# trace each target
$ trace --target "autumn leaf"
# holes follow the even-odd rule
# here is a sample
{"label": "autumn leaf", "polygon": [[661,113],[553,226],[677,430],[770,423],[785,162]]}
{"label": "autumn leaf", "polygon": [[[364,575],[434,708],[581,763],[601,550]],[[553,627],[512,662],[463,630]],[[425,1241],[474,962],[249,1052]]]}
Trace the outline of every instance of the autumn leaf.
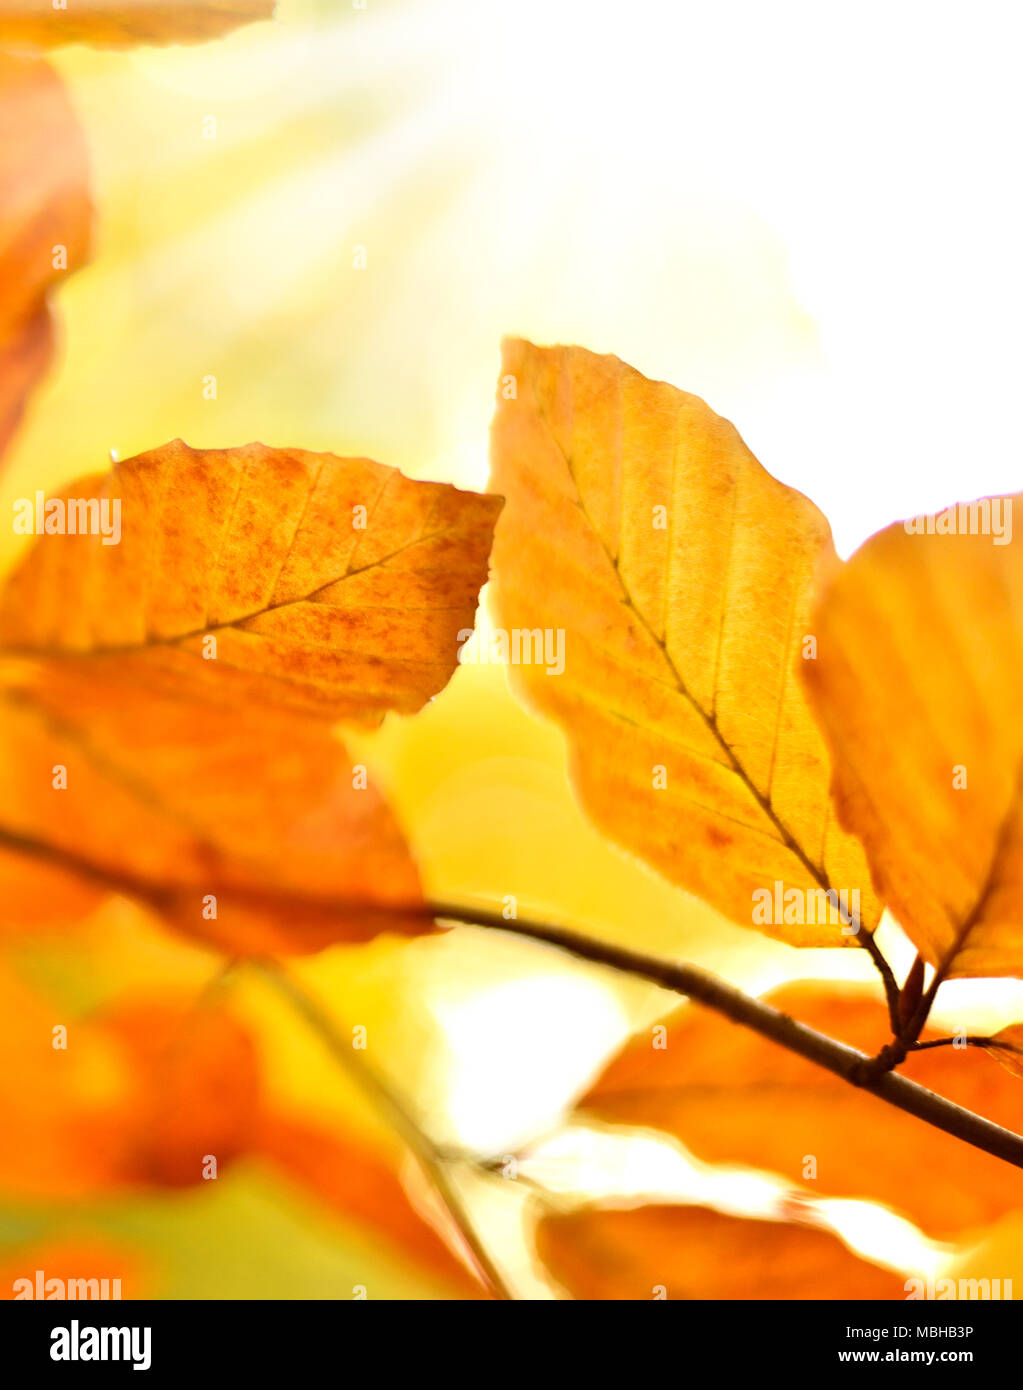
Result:
{"label": "autumn leaf", "polygon": [[[383,796],[328,729],[271,709],[247,706],[235,709],[119,682],[116,665],[56,662],[0,668],[0,842],[29,865],[32,873],[72,873],[88,887],[131,894],[205,944],[242,954],[313,951],[337,941],[363,941],[384,930],[416,935],[433,927],[422,911],[419,879],[408,846]],[[34,918],[59,910],[71,885],[62,880],[59,893],[29,906]]]}
{"label": "autumn leaf", "polygon": [[[564,672],[528,663],[509,668],[517,689],[568,733],[573,774],[582,803],[603,831],[743,926],[755,925],[794,944],[835,946],[857,942],[834,908],[855,898],[833,900],[831,913],[814,890],[860,891],[860,921],[870,930],[879,916],[860,846],[836,824],[829,805],[829,762],[792,667],[802,659],[816,577],[838,566],[827,521],[812,503],[765,472],[731,426],[696,397],[645,378],[618,360],[573,348],[542,349],[513,340],[505,345],[498,410],[492,431],[492,487],[507,498],[494,549],[496,611],[505,628],[564,630]],[[774,885],[797,892],[808,908],[784,921],[754,919],[755,891],[774,896]]]}
{"label": "autumn leaf", "polygon": [[241,24],[271,17],[276,0],[73,0],[64,8],[55,8],[51,0],[0,0],[0,43],[39,49],[80,42],[103,46],[123,47],[140,44],[187,42],[216,38]]}
{"label": "autumn leaf", "polygon": [[69,497],[121,505],[119,544],[106,546],[101,533],[41,535],[0,596],[0,639],[17,655],[0,662],[0,846],[36,860],[34,872],[70,870],[92,883],[139,897],[199,939],[243,953],[314,950],[338,940],[364,940],[384,929],[414,934],[433,929],[422,908],[417,873],[402,835],[380,793],[324,724],[294,718],[294,708],[372,725],[389,709],[413,712],[440,690],[455,669],[462,629],[471,629],[499,501],[438,484],[413,482],[375,463],[252,446],[241,450],[195,451],[178,442],[69,489]]}
{"label": "autumn leaf", "polygon": [[[685,1005],[652,1031],[638,1032],[599,1077],[579,1104],[586,1114],[605,1121],[660,1130],[676,1137],[701,1160],[767,1168],[823,1197],[861,1198],[882,1203],[913,1218],[930,1236],[947,1237],[989,1222],[1023,1204],[1023,1171],[891,1107],[815,1065],[716,1014]],[[1015,1081],[973,1049],[948,1047],[912,1053],[899,1070],[921,1085],[1014,1131],[1019,1127],[1019,1093]],[[856,986],[800,982],[772,992],[765,1001],[806,1024],[872,1055],[889,1037],[887,1011],[874,995]]]}
{"label": "autumn leaf", "polygon": [[[88,255],[91,225],[88,160],[85,138],[60,77],[45,62],[0,51],[0,459],[22,417],[27,399],[53,363],[55,330],[47,295],[67,274],[82,266]],[[78,0],[59,8],[49,0],[0,0],[0,46],[30,53],[77,41],[118,48],[143,43],[188,42],[216,37],[244,23],[272,16],[275,0]]]}
{"label": "autumn leaf", "polygon": [[[85,654],[97,669],[136,683],[173,681],[212,699],[274,703],[363,724],[378,723],[388,709],[413,714],[443,687],[456,667],[461,633],[472,628],[500,501],[437,483],[413,481],[375,462],[255,445],[226,450],[195,450],[179,440],[73,484],[46,504],[60,521],[68,498],[92,505],[98,523],[90,534],[41,535],[0,595],[0,645],[28,655],[60,655],[76,673]],[[27,501],[21,525],[39,530]]]}
{"label": "autumn leaf", "polygon": [[[151,992],[75,1022],[60,1017],[52,1001],[29,986],[5,965],[0,968],[0,1037],[8,1063],[0,1080],[0,1099],[6,1124],[20,1139],[0,1152],[0,1190],[28,1197],[64,1198],[93,1195],[124,1187],[179,1186],[201,1181],[204,1155],[214,1154],[221,1169],[254,1145],[260,1093],[258,1060],[250,1037],[224,1009],[167,993]],[[63,1040],[54,1033],[58,1025],[66,1031]]]}
{"label": "autumn leaf", "polygon": [[88,159],[84,138],[60,78],[45,64],[0,53],[0,456],[4,452],[22,416],[27,397],[50,366],[54,351],[54,329],[48,302],[49,292],[88,257],[91,211],[88,189]]}
{"label": "autumn leaf", "polygon": [[[990,534],[991,509],[1019,505],[1020,495],[950,509],[960,534],[918,533],[925,520],[895,524],[870,539],[828,583],[811,624],[819,640],[819,660],[804,664],[804,681],[834,757],[834,793],[841,822],[863,840],[878,891],[927,961],[944,976],[1023,976],[1023,935],[1019,907],[1023,885],[1023,552]],[[964,534],[972,515],[989,517],[986,533]]]}
{"label": "autumn leaf", "polygon": [[806,1226],[741,1218],[698,1207],[653,1204],[630,1209],[590,1207],[541,1219],[536,1236],[539,1255],[557,1281],[576,1299],[603,1300],[854,1299],[893,1299],[903,1297],[901,1277],[859,1259],[831,1233]]}
{"label": "autumn leaf", "polygon": [[313,1195],[328,1210],[367,1227],[375,1242],[385,1242],[404,1262],[412,1262],[424,1272],[448,1286],[461,1298],[482,1298],[486,1294],[478,1281],[416,1209],[389,1157],[364,1141],[291,1116],[269,1115],[262,1126],[258,1151],[289,1179]]}
{"label": "autumn leaf", "polygon": [[[219,1181],[240,1158],[261,1163],[303,1189],[323,1208],[360,1225],[459,1297],[482,1297],[482,1286],[414,1207],[398,1174],[400,1152],[343,1131],[336,1121],[303,1119],[285,1109],[264,1084],[255,1038],[224,1003],[212,996],[198,999],[170,990],[135,993],[81,1019],[65,1019],[66,1045],[54,1046],[55,1004],[0,963],[0,1046],[9,1063],[0,1077],[0,1099],[5,1121],[19,1141],[0,1152],[0,1194],[55,1201],[189,1187],[215,1176]],[[56,1260],[44,1266],[49,1274],[59,1274]]]}

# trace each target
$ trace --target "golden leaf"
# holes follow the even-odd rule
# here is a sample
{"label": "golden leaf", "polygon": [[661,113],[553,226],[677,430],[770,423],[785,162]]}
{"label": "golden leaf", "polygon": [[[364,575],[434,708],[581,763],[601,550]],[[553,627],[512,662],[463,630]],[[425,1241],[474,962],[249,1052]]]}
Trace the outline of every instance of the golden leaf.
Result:
{"label": "golden leaf", "polygon": [[[613,357],[513,341],[505,344],[499,405],[492,434],[492,486],[508,500],[494,540],[496,607],[507,628],[564,630],[564,671],[559,674],[538,663],[511,667],[517,689],[567,730],[576,785],[585,808],[604,832],[742,925],[755,925],[793,944],[838,946],[857,940],[819,891],[861,892],[859,920],[872,930],[878,915],[861,849],[830,815],[828,758],[792,668],[801,659],[816,575],[838,566],[827,521],[813,504],[766,473],[731,426],[695,397],[644,377]],[[796,921],[754,922],[754,892],[774,894],[774,884],[798,891],[807,906]]]}
{"label": "golden leaf", "polygon": [[[1019,909],[1023,888],[1023,551],[989,534],[964,534],[959,519],[981,518],[989,502],[949,509],[957,534],[917,533],[919,522],[897,523],[871,538],[833,578],[823,594],[812,624],[819,640],[819,660],[804,664],[805,683],[834,758],[834,792],[841,822],[862,838],[876,888],[927,961],[944,976],[1023,976],[1023,926]],[[1023,497],[1003,499],[1009,508]]]}
{"label": "golden leaf", "polygon": [[739,1218],[702,1208],[667,1205],[649,1205],[626,1210],[592,1207],[542,1218],[537,1231],[537,1250],[553,1275],[576,1299],[634,1301],[664,1298],[669,1300],[788,1299],[892,1299],[903,1297],[901,1277],[862,1261],[828,1231],[792,1224]]}

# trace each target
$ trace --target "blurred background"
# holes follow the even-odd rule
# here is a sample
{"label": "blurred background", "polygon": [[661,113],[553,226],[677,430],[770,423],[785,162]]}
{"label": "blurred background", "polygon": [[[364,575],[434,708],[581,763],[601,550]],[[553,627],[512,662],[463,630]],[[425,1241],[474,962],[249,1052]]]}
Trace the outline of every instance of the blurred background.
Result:
{"label": "blurred background", "polygon": [[[1023,360],[1023,204],[1018,197],[1019,13],[1009,4],[777,4],[575,0],[279,0],[276,18],[201,46],[108,53],[73,47],[53,54],[90,143],[96,219],[93,258],[58,294],[60,362],[32,401],[0,483],[0,507],[179,436],[198,448],[262,442],[373,457],[411,475],[483,489],[500,337],[581,343],[702,396],[733,421],[764,465],[826,510],[843,555],[889,520],[1021,484],[1017,396]],[[510,893],[527,910],[669,957],[693,959],[757,992],[790,977],[871,975],[858,953],[796,952],[733,927],[603,841],[578,811],[565,777],[563,738],[512,701],[499,667],[465,665],[430,709],[355,742],[399,812],[434,896],[491,905]],[[342,1020],[368,1028],[371,1056],[436,1137],[498,1157],[557,1129],[562,1111],[633,1025],[664,1012],[665,998],[519,941],[461,928],[440,938],[333,950],[301,966],[302,977]],[[456,1297],[358,1222],[245,1159],[216,1183],[178,1193],[115,1194],[69,1206],[8,1198],[0,1208],[0,1237],[10,1251],[88,1241],[131,1256],[143,1293],[172,1297],[372,1297]],[[169,936],[126,902],[108,902],[72,935],[12,944],[13,969],[73,1015],[158,980],[201,991],[218,974],[216,959]],[[707,1174],[670,1144],[626,1145],[574,1131],[550,1140],[543,1175],[554,1183],[600,1191],[716,1192],[736,1210],[760,1210],[770,1182]],[[230,990],[257,1037],[269,1086],[293,1105],[389,1145],[380,1120],[264,985],[239,977]],[[529,1252],[529,1195],[513,1184],[465,1179],[465,1199],[522,1294],[552,1295]],[[1018,985],[943,990],[973,1031],[1020,1018]],[[931,1249],[911,1227],[857,1213],[857,1239],[881,1259],[910,1247],[924,1265]],[[885,941],[901,971],[912,956],[892,926]],[[3,535],[5,568],[23,538]]]}

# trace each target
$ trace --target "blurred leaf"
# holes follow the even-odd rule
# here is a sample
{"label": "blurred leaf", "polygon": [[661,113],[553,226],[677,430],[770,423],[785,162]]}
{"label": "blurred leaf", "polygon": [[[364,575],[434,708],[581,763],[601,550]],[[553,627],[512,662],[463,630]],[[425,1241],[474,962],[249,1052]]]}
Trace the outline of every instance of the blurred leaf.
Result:
{"label": "blurred leaf", "polygon": [[54,333],[48,305],[48,291],[87,259],[92,211],[88,191],[88,159],[84,137],[60,78],[44,63],[0,54],[0,457],[6,448],[22,416],[27,396],[49,367],[53,355]]}
{"label": "blurred leaf", "polygon": [[[432,922],[415,912],[421,901],[418,874],[405,841],[378,789],[356,774],[343,746],[324,726],[249,705],[237,710],[124,683],[123,669],[102,659],[91,665],[54,661],[12,670],[0,693],[0,839],[31,857],[32,872],[73,870],[88,882],[135,896],[199,941],[237,953],[310,952],[338,940],[359,941],[385,930],[414,934],[432,930]],[[64,897],[43,898],[32,911],[36,919],[63,908]],[[67,786],[54,789],[54,768],[67,768]]]}
{"label": "blurred leaf", "polygon": [[[990,1221],[1023,1204],[1023,1172],[892,1107],[796,1055],[712,1013],[687,1005],[661,1024],[637,1034],[603,1072],[579,1104],[586,1112],[610,1122],[655,1128],[675,1136],[700,1159],[771,1169],[795,1183],[808,1183],[820,1197],[861,1198],[881,1202],[911,1217],[931,1236],[944,1237]],[[917,1083],[1010,1129],[1018,1129],[1021,1097],[1014,1080],[986,1062],[977,1049],[945,1047],[911,1054],[899,1070]],[[852,985],[800,983],[785,986],[765,997],[770,1004],[802,1022],[872,1055],[890,1036],[886,1009],[874,995]]]}
{"label": "blurred leaf", "polygon": [[103,899],[105,890],[61,864],[44,860],[35,860],[0,845],[0,937],[29,935],[41,927],[65,928],[81,920]]}
{"label": "blurred leaf", "polygon": [[403,1260],[413,1262],[423,1273],[446,1284],[462,1298],[479,1298],[485,1296],[480,1283],[454,1254],[413,1205],[391,1159],[385,1152],[350,1135],[330,1132],[325,1128],[282,1116],[270,1116],[263,1125],[258,1148],[277,1170],[298,1184],[326,1208],[365,1227],[375,1240],[384,1242]]}
{"label": "blurred leaf", "polygon": [[[975,534],[918,534],[921,520],[893,525],[870,539],[825,589],[812,623],[821,648],[819,660],[803,664],[804,680],[835,759],[834,795],[841,821],[864,840],[877,888],[924,958],[944,976],[1023,976],[1023,935],[1018,924],[1023,868],[1023,551],[975,528]],[[1011,508],[1023,498],[1005,498],[1011,529]]]}
{"label": "blurred leaf", "polygon": [[202,1180],[204,1156],[213,1155],[224,1168],[254,1142],[259,1095],[257,1056],[247,1033],[223,1008],[168,993],[140,995],[102,1013],[77,1020],[61,1016],[50,1001],[5,969],[0,977],[0,1035],[9,1064],[0,1080],[0,1109],[19,1140],[0,1154],[0,1189],[27,1197],[68,1198],[138,1185],[178,1186]]}
{"label": "blurred leaf", "polygon": [[71,0],[66,8],[57,9],[50,0],[0,0],[0,42],[39,49],[79,42],[119,47],[145,43],[170,43],[202,40],[217,37],[246,22],[271,17],[276,0]]}
{"label": "blurred leaf", "polygon": [[[862,923],[871,929],[879,916],[859,847],[830,817],[827,756],[791,668],[800,659],[816,573],[837,566],[827,521],[810,501],[765,473],[731,426],[695,397],[645,378],[621,362],[573,348],[540,349],[516,340],[506,344],[492,444],[492,486],[508,498],[495,540],[496,610],[507,628],[564,630],[564,672],[535,661],[509,667],[516,688],[567,730],[581,800],[602,830],[743,926],[753,925],[754,890],[775,888],[862,890]],[[764,929],[797,946],[855,944],[835,915],[832,925],[775,924]]]}
{"label": "blurred leaf", "polygon": [[701,1208],[651,1204],[628,1211],[593,1207],[541,1219],[537,1233],[537,1250],[553,1275],[577,1299],[597,1300],[836,1299],[893,1299],[903,1297],[901,1277],[860,1260],[831,1233],[802,1226],[740,1218]]}

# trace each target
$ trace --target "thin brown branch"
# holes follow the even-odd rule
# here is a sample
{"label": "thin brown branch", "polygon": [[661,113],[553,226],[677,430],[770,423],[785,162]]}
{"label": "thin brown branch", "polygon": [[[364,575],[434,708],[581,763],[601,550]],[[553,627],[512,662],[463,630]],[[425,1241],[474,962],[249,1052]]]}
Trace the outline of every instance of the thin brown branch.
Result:
{"label": "thin brown branch", "polygon": [[[891,1069],[895,1055],[886,1048],[874,1059],[794,1020],[696,966],[667,962],[593,939],[570,929],[520,918],[507,920],[498,912],[445,902],[428,902],[417,907],[388,907],[339,899],[321,906],[335,907],[339,915],[367,910],[378,914],[382,927],[387,916],[399,911],[404,918],[418,911],[422,916],[501,931],[543,943],[582,960],[641,978],[711,1009],[786,1048],[907,1113],[1013,1165],[1023,1168],[1023,1138],[929,1091]],[[94,863],[29,836],[0,827],[0,845],[69,868],[110,891],[131,896],[159,911],[183,891],[195,891],[192,885],[150,883]],[[283,891],[260,894],[264,905],[276,901],[285,913],[290,899]],[[346,1048],[342,1060],[350,1061]]]}
{"label": "thin brown branch", "polygon": [[670,963],[560,927],[521,918],[507,920],[498,912],[435,901],[428,905],[438,919],[500,931],[537,941],[580,959],[644,979],[718,1013],[840,1077],[847,1082],[977,1148],[1023,1169],[1023,1137],[951,1102],[890,1069],[879,1070],[878,1061],[799,1022],[694,965]]}

